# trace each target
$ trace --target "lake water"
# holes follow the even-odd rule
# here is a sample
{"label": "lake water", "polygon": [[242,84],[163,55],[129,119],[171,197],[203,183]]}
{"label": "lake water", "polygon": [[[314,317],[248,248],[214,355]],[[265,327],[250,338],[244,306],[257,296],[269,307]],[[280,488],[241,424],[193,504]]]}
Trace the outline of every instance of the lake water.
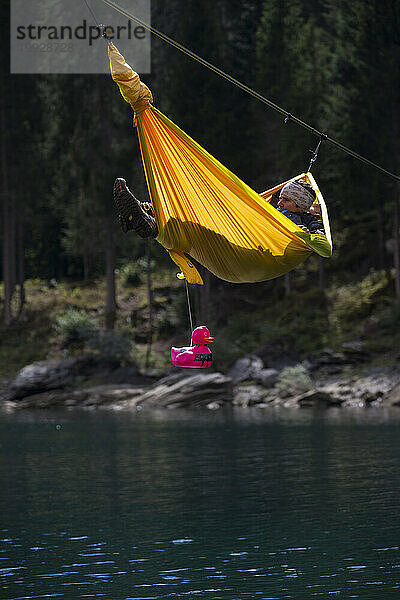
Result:
{"label": "lake water", "polygon": [[83,412],[29,412],[0,415],[0,599],[7,600],[38,598],[125,600],[198,598],[202,600],[349,598],[396,600],[400,599],[400,410],[327,411],[246,409],[234,411]]}

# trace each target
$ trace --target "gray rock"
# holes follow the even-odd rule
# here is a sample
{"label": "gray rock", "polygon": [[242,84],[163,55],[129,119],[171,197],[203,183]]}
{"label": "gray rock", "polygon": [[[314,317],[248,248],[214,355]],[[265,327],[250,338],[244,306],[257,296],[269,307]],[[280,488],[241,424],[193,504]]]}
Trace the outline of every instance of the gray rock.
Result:
{"label": "gray rock", "polygon": [[265,388],[269,389],[273,387],[277,382],[279,374],[279,371],[275,369],[270,368],[268,369],[262,369],[254,375],[255,380],[261,384]]}
{"label": "gray rock", "polygon": [[294,398],[298,404],[302,407],[312,407],[319,408],[337,405],[340,405],[341,403],[338,399],[326,392],[318,389],[314,389],[304,393]]}
{"label": "gray rock", "polygon": [[248,355],[244,357],[239,359],[238,359],[228,371],[228,375],[231,379],[234,384],[244,381],[249,380],[256,380],[259,373],[263,370],[264,366],[263,362],[258,356],[254,355]]}
{"label": "gray rock", "polygon": [[255,405],[263,402],[266,395],[266,390],[262,387],[258,385],[244,385],[240,386],[235,386],[233,394],[233,403],[235,406],[246,407]]}
{"label": "gray rock", "polygon": [[217,410],[221,408],[221,403],[217,402],[210,402],[210,403],[206,405],[206,408],[210,410]]}
{"label": "gray rock", "polygon": [[341,350],[345,357],[348,363],[352,364],[356,364],[365,362],[369,357],[369,353],[366,351],[362,342],[358,340],[354,340],[356,341],[346,342],[341,345]]}
{"label": "gray rock", "polygon": [[93,355],[85,355],[66,359],[36,362],[21,369],[6,391],[2,395],[4,400],[18,400],[30,395],[58,389],[62,389],[71,384],[93,377],[109,380],[116,374],[116,382],[120,382],[125,378],[131,383],[139,384],[141,378],[134,365],[120,369],[118,364],[110,362]]}
{"label": "gray rock", "polygon": [[[231,403],[233,398],[232,384],[231,379],[219,373],[198,373],[190,375],[184,372],[171,375],[158,382],[150,387],[133,386],[128,384],[114,384],[102,385],[75,390],[55,389],[26,394],[26,388],[18,388],[24,395],[21,399],[14,395],[14,402],[9,401],[3,405],[9,409],[69,407],[100,408],[111,408],[116,410],[136,408],[151,408],[206,407],[213,411],[227,403]],[[40,371],[34,382],[38,381],[37,389],[43,385]],[[50,383],[59,386],[60,380],[55,377]],[[35,388],[31,385],[30,391]],[[46,379],[48,385],[50,380]],[[64,377],[61,382],[65,382]]]}
{"label": "gray rock", "polygon": [[274,368],[279,371],[288,366],[293,366],[299,362],[300,358],[299,354],[295,349],[295,340],[290,336],[280,336],[279,339],[274,340],[274,342],[266,344],[259,348],[255,353],[263,362],[268,368]]}
{"label": "gray rock", "polygon": [[43,361],[31,364],[21,369],[9,387],[9,400],[16,400],[31,395],[54,389],[60,389],[71,383],[73,376],[73,371],[76,364],[76,359],[70,358],[71,359]]}
{"label": "gray rock", "polygon": [[386,402],[390,406],[389,393],[395,388],[396,380],[395,376],[382,373],[375,376],[355,376],[338,380],[319,386],[319,389],[331,395],[343,408],[350,407],[363,407],[372,405],[378,406]]}
{"label": "gray rock", "polygon": [[315,371],[317,370],[326,374],[332,375],[340,373],[343,369],[348,363],[345,354],[342,352],[334,352],[331,348],[327,348],[316,356],[312,357],[310,360],[312,369]]}
{"label": "gray rock", "polygon": [[1,380],[3,381],[0,381],[0,403],[4,403],[2,402],[8,401],[9,393],[9,382],[5,380]]}
{"label": "gray rock", "polygon": [[177,374],[169,376],[153,386],[141,396],[139,403],[141,407],[146,408],[162,407],[169,408],[196,407],[202,406],[206,407],[211,404],[214,409],[217,402],[220,407],[226,403],[231,403],[233,395],[232,384],[232,379],[217,372],[205,374],[201,373],[197,373],[191,376]]}
{"label": "gray rock", "polygon": [[114,386],[116,385],[102,385],[84,389],[67,391],[55,390],[30,395],[17,402],[12,403],[15,409],[33,408],[38,409],[64,407],[100,407],[114,405],[119,408],[126,407],[128,408],[135,407],[139,399],[145,391],[143,388],[126,385]]}
{"label": "gray rock", "polygon": [[316,356],[310,358],[311,367],[315,370],[328,375],[340,374],[346,367],[348,367],[363,363],[368,359],[368,353],[364,350],[361,342],[354,341],[342,344],[340,351],[337,352],[329,348],[326,348]]}
{"label": "gray rock", "polygon": [[382,403],[386,406],[400,406],[400,383],[396,385],[385,394],[383,395],[382,399]]}

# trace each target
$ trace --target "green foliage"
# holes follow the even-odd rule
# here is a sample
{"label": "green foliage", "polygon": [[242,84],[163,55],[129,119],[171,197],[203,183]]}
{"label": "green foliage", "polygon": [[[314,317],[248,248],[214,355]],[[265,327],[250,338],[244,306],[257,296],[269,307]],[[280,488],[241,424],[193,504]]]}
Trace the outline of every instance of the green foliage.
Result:
{"label": "green foliage", "polygon": [[313,383],[305,367],[300,364],[290,367],[285,367],[279,374],[277,383],[275,384],[275,388],[279,391],[282,396],[289,396],[310,391],[313,387]]}
{"label": "green foliage", "polygon": [[400,334],[400,306],[399,302],[394,304],[391,304],[383,310],[378,319],[379,326],[388,332],[393,332],[393,330]]}
{"label": "green foliage", "polygon": [[139,266],[137,262],[130,262],[125,265],[119,269],[119,275],[121,283],[125,287],[132,286],[136,286],[142,283],[144,273],[143,269]]}
{"label": "green foliage", "polygon": [[[123,266],[119,271],[120,280],[123,286],[127,287],[132,286],[137,286],[144,282],[148,266],[146,257],[140,257],[135,262],[131,261]],[[154,260],[150,260],[150,267],[152,270],[155,268],[156,264]]]}
{"label": "green foliage", "polygon": [[56,318],[56,331],[61,337],[63,347],[70,349],[82,349],[96,331],[96,327],[91,318],[85,311],[81,311],[72,308],[67,310],[63,315]]}
{"label": "green foliage", "polygon": [[[243,304],[240,299],[240,288],[236,292],[236,298],[228,308],[226,312],[227,322],[223,328],[219,328],[216,336],[215,351],[220,368],[224,368],[245,353],[257,352],[262,346],[269,344],[277,348],[276,352],[292,352],[304,356],[308,353],[313,353],[331,342],[328,315],[328,309],[325,293],[307,281],[307,276],[298,272],[292,283],[292,291],[288,294],[282,290],[282,281],[264,285],[268,291],[263,291],[260,298],[255,297],[256,290],[252,291],[252,300],[253,308],[238,311],[237,307]],[[300,285],[299,281],[304,278]]]}
{"label": "green foliage", "polygon": [[185,299],[183,294],[173,296],[171,302],[167,303],[165,308],[160,309],[155,319],[154,326],[159,338],[164,338],[169,335],[172,335],[179,331],[183,330],[185,326],[185,322],[187,318],[187,308],[185,305]]}
{"label": "green foliage", "polygon": [[374,310],[383,305],[387,305],[389,301],[389,291],[390,282],[386,271],[379,271],[371,273],[359,282],[349,284],[335,288],[329,293],[331,306],[329,316],[329,321],[331,326],[340,332],[351,330],[357,330],[357,325]]}
{"label": "green foliage", "polygon": [[86,312],[74,309],[69,309],[63,315],[56,318],[56,330],[61,339],[62,346],[69,351],[82,351],[97,354],[104,358],[121,362],[128,359],[133,348],[132,341],[126,337],[112,330],[107,330],[103,331],[98,329],[92,319]]}
{"label": "green foliage", "polygon": [[365,346],[371,352],[385,359],[385,352],[390,356],[391,360],[400,358],[400,303],[391,303],[381,310],[372,313],[364,325],[363,331],[366,341]]}
{"label": "green foliage", "polygon": [[131,340],[112,330],[107,330],[105,331],[96,331],[91,334],[87,340],[85,346],[85,350],[95,353],[108,360],[115,360],[119,362],[123,362],[129,359],[131,353],[133,348],[133,344]]}

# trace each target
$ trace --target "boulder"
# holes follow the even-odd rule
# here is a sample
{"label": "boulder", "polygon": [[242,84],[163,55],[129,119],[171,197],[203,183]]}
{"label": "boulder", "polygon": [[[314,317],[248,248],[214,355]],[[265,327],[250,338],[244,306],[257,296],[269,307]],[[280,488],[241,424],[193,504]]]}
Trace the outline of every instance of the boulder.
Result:
{"label": "boulder", "polygon": [[113,373],[118,373],[118,383],[123,377],[128,378],[128,382],[139,384],[140,377],[134,364],[120,369],[118,363],[110,362],[93,355],[84,355],[65,359],[36,362],[21,369],[6,391],[3,395],[5,400],[18,400],[30,395],[58,389],[62,389],[71,384],[93,377],[97,377],[101,380],[105,379],[109,380]]}
{"label": "boulder", "polygon": [[368,353],[364,350],[361,342],[354,341],[342,344],[340,351],[335,351],[330,348],[326,348],[319,354],[310,358],[310,363],[313,370],[317,370],[321,373],[327,375],[333,375],[341,373],[345,367],[354,366],[365,362],[368,358]]}
{"label": "boulder", "polygon": [[3,381],[0,381],[0,402],[3,402],[7,400],[9,395],[8,391],[9,389],[9,382],[5,380],[1,380]]}
{"label": "boulder", "polygon": [[77,365],[77,360],[73,358],[68,359],[43,361],[31,364],[21,369],[9,387],[9,400],[17,400],[33,394],[37,394],[43,392],[54,389],[60,389],[72,382]]}
{"label": "boulder", "polygon": [[277,369],[269,368],[267,369],[262,369],[256,373],[254,379],[258,382],[265,388],[269,389],[273,387],[277,383],[279,372]]}
{"label": "boulder", "polygon": [[15,409],[33,408],[38,409],[64,407],[70,408],[71,407],[96,408],[102,406],[115,406],[119,408],[126,407],[128,408],[135,407],[139,399],[144,393],[144,388],[131,386],[127,384],[118,386],[112,385],[104,385],[68,391],[54,390],[30,395],[17,402],[13,403]]}
{"label": "boulder", "polygon": [[245,407],[252,406],[256,405],[260,403],[264,403],[266,394],[266,390],[259,385],[243,385],[241,386],[235,386],[233,394],[233,405],[241,407]]}
{"label": "boulder", "polygon": [[390,406],[388,396],[398,380],[395,374],[380,372],[374,375],[366,375],[362,376],[354,375],[349,378],[344,378],[318,386],[320,390],[331,395],[334,400],[344,408],[357,408],[369,406],[378,406],[387,402]]}
{"label": "boulder", "polygon": [[266,367],[276,369],[279,371],[288,366],[293,366],[299,362],[300,358],[299,354],[295,349],[295,339],[291,336],[280,336],[280,338],[271,343],[266,344],[259,348],[255,353],[263,362]]}
{"label": "boulder", "polygon": [[206,373],[208,374],[198,373],[190,376],[177,374],[166,377],[155,384],[142,395],[138,403],[142,408],[171,408],[194,407],[207,407],[209,404],[213,408],[232,402],[233,395],[232,384],[232,380],[220,373]]}
{"label": "boulder", "polygon": [[400,406],[400,383],[396,385],[385,394],[383,395],[382,399],[382,403],[386,406]]}
{"label": "boulder", "polygon": [[329,348],[326,348],[316,356],[311,357],[309,362],[312,370],[321,374],[330,375],[335,375],[341,373],[344,367],[348,364],[348,360],[343,352],[336,352]]}
{"label": "boulder", "polygon": [[69,391],[61,390],[54,390],[33,394],[13,403],[15,409],[32,408],[78,407],[89,408],[110,408],[116,410],[138,408],[174,408],[203,406],[212,409],[220,408],[224,404],[232,401],[232,391],[231,380],[219,373],[199,374],[190,376],[182,375],[173,375],[168,377],[149,388],[135,387],[128,384],[122,385],[104,385]]}
{"label": "boulder", "polygon": [[235,361],[235,362],[229,370],[228,372],[228,376],[234,384],[244,381],[249,380],[256,380],[260,372],[264,369],[264,365],[262,360],[258,356],[254,355],[248,355]]}
{"label": "boulder", "polygon": [[314,389],[304,393],[294,398],[298,405],[302,407],[306,407],[323,408],[330,406],[340,405],[342,402],[330,394],[324,391],[318,389]]}
{"label": "boulder", "polygon": [[71,381],[72,363],[68,361],[47,361],[31,365],[32,369],[20,373],[13,385],[12,392],[3,403],[9,409],[71,407],[96,408],[100,407],[116,409],[143,408],[170,408],[203,406],[214,410],[226,403],[231,403],[233,398],[232,380],[220,373],[202,373],[190,374],[186,372],[175,373],[150,386],[123,384],[110,384],[70,390],[63,389]]}

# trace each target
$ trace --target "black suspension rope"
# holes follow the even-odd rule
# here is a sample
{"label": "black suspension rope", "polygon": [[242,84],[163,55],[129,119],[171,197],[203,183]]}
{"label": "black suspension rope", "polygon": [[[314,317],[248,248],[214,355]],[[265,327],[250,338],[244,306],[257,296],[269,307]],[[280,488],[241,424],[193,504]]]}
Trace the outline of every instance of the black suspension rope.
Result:
{"label": "black suspension rope", "polygon": [[285,116],[285,123],[292,121],[305,129],[314,135],[326,141],[354,158],[367,165],[399,182],[400,182],[400,176],[393,173],[354,151],[328,135],[318,130],[287,111],[281,107],[217,67],[185,47],[157,29],[147,24],[135,16],[112,0],[100,0],[104,3],[124,16],[140,25],[150,32],[204,66],[268,106],[268,107]]}
{"label": "black suspension rope", "polygon": [[99,23],[94,12],[89,4],[87,0],[83,0],[86,5],[102,37],[109,47],[111,44],[104,27],[103,25]]}

